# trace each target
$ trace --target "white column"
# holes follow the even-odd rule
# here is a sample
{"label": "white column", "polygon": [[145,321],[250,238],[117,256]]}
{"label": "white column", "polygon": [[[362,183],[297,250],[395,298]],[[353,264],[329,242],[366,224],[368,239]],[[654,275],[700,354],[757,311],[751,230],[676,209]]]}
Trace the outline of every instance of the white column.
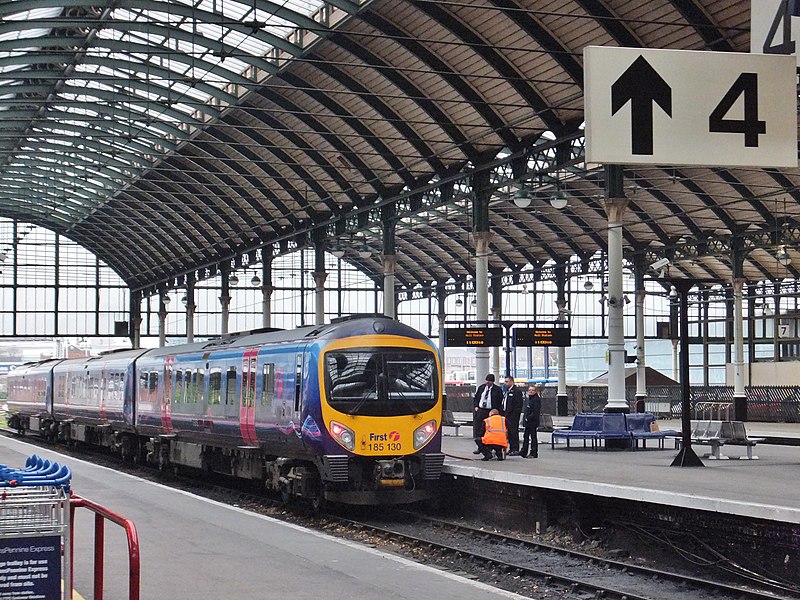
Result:
{"label": "white column", "polygon": [[187,304],[186,309],[186,335],[187,343],[194,343],[194,322],[195,306],[193,298],[190,297]]}
{"label": "white column", "polygon": [[[488,284],[489,248],[492,236],[492,232],[479,232],[475,234],[476,254],[475,281],[476,303],[476,318],[479,322],[488,320],[488,304],[489,288]],[[481,383],[489,371],[490,365],[488,348],[476,348],[476,380]]]}
{"label": "white column", "polygon": [[675,381],[679,381],[680,374],[679,373],[679,339],[672,339],[672,352],[673,374],[672,376]]}
{"label": "white column", "polygon": [[637,346],[637,381],[636,397],[637,401],[642,400],[647,397],[646,378],[645,333],[645,326],[644,311],[646,292],[645,290],[637,290],[635,297],[635,311]]}
{"label": "white column", "polygon": [[315,325],[321,325],[325,323],[324,312],[325,305],[324,300],[325,289],[324,285],[327,278],[327,272],[321,271],[312,273],[315,283]]}
{"label": "white column", "polygon": [[743,323],[743,293],[744,279],[737,278],[732,281],[734,305],[734,358],[733,362],[734,378],[734,398],[746,398],[744,378],[744,346]]}
{"label": "white column", "polygon": [[219,299],[221,306],[221,316],[220,329],[221,335],[227,335],[229,332],[229,312],[231,299],[231,295],[221,295]]}
{"label": "white column", "polygon": [[[566,406],[568,397],[566,381],[566,348],[562,347],[557,347],[557,372],[558,376],[557,391],[557,408],[560,401],[562,407]],[[558,320],[568,320],[569,316],[566,302],[557,302],[558,314]],[[563,411],[556,410],[559,416],[566,416],[566,412],[564,415],[559,414]]]}
{"label": "white column", "polygon": [[623,229],[622,220],[628,201],[624,198],[607,198],[605,207],[608,218],[608,271],[609,275],[608,298],[609,325],[608,340],[609,367],[608,374],[608,402],[604,410],[608,412],[629,412],[629,406],[625,396],[625,366],[623,278]]}
{"label": "white column", "polygon": [[394,319],[396,318],[395,280],[396,255],[383,255],[382,258],[384,274],[384,284],[383,288],[384,306],[384,315]]}
{"label": "white column", "polygon": [[262,293],[262,327],[267,328],[272,327],[272,322],[271,297],[274,291],[274,287],[270,285],[262,285],[261,289]]}

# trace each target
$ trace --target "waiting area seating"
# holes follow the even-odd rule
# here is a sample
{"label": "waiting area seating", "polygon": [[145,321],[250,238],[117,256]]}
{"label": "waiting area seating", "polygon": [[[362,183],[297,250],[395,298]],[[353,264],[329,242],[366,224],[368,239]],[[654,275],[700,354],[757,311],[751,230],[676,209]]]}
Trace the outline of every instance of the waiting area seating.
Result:
{"label": "waiting area seating", "polygon": [[725,460],[731,458],[721,453],[721,446],[746,446],[746,456],[736,457],[743,460],[755,460],[759,458],[753,455],[753,447],[764,438],[750,438],[747,434],[745,424],[739,421],[698,420],[691,422],[692,431],[691,436],[692,443],[710,446],[711,452],[703,457],[713,460]]}
{"label": "waiting area seating", "polygon": [[660,448],[664,449],[664,439],[669,436],[679,435],[679,432],[671,430],[663,431],[658,430],[655,417],[652,413],[635,413],[631,414],[617,413],[579,413],[574,417],[571,429],[553,431],[550,447],[554,448],[558,440],[564,439],[569,450],[571,440],[581,439],[585,448],[587,440],[591,442],[592,448],[596,450],[609,440],[619,440],[626,442],[623,446],[633,449],[638,448],[638,441],[642,440],[642,447],[646,449],[646,441],[652,439],[658,440]]}

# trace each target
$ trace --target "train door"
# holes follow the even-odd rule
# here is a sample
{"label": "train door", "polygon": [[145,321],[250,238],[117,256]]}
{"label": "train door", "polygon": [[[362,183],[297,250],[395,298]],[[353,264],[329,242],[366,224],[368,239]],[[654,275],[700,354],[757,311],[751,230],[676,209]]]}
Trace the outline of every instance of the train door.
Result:
{"label": "train door", "polygon": [[293,410],[295,418],[299,418],[302,413],[304,406],[304,378],[306,374],[304,366],[304,352],[302,348],[295,354],[295,384],[294,405]]}
{"label": "train door", "polygon": [[173,367],[175,356],[169,356],[165,358],[163,387],[161,401],[161,416],[163,429],[170,432],[173,431],[171,413],[171,407],[170,403],[172,398],[173,376]]}
{"label": "train door", "polygon": [[244,352],[242,360],[241,377],[240,410],[239,416],[240,428],[242,437],[246,444],[253,445],[258,445],[255,427],[255,405],[257,374],[257,361],[258,349],[249,349]]}

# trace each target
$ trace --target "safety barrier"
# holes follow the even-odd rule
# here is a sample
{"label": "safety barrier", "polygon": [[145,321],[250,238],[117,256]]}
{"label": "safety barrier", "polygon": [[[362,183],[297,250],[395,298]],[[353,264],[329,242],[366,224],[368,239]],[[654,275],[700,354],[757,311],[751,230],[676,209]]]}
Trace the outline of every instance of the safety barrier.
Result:
{"label": "safety barrier", "polygon": [[124,529],[127,537],[129,557],[129,600],[140,600],[140,554],[137,530],[133,522],[89,500],[72,494],[70,505],[70,522],[72,526],[73,535],[70,541],[70,550],[71,564],[74,565],[74,524],[76,508],[86,508],[95,514],[94,559],[94,600],[103,600],[104,576],[104,564],[105,520],[108,520]]}

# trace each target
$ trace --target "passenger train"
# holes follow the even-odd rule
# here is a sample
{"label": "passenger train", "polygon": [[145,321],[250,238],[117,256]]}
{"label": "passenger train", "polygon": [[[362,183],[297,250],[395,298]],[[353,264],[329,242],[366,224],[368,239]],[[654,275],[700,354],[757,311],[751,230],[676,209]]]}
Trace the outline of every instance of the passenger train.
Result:
{"label": "passenger train", "polygon": [[163,469],[185,466],[263,482],[266,488],[280,493],[287,500],[298,496],[318,504],[325,501],[353,504],[408,503],[431,497],[442,470],[441,435],[442,400],[441,369],[434,344],[417,331],[396,321],[378,315],[338,318],[330,324],[288,331],[264,330],[185,345],[148,350],[125,350],[85,359],[51,360],[19,367],[8,375],[9,425],[21,433],[32,432],[69,443],[81,442],[107,447],[129,461],[145,461]]}

